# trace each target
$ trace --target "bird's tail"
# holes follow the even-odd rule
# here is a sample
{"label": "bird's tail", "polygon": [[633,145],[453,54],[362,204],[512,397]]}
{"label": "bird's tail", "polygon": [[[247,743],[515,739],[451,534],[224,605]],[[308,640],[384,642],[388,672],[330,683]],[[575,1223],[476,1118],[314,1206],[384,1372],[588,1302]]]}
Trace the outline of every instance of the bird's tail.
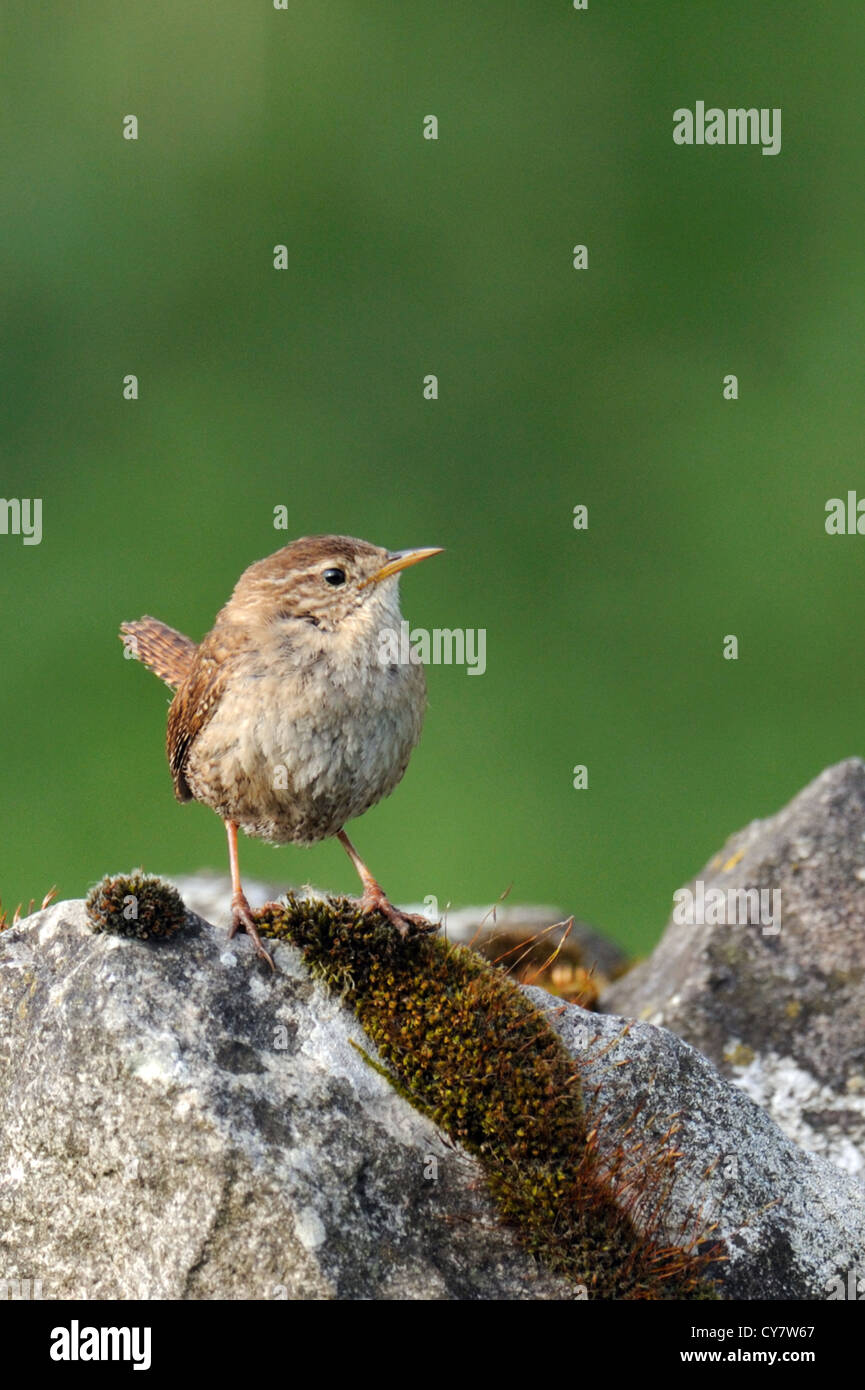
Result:
{"label": "bird's tail", "polygon": [[126,656],[140,660],[173,690],[179,686],[188,674],[197,648],[193,641],[169,626],[149,615],[137,621],[122,623],[119,635],[123,642]]}

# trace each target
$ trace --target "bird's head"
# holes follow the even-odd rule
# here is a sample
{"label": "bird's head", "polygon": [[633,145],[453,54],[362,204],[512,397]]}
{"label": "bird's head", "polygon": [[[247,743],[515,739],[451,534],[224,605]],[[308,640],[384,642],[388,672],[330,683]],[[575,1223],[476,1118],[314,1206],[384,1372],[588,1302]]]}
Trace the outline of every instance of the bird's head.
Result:
{"label": "bird's head", "polygon": [[440,547],[389,551],[353,537],[327,535],[301,538],[248,568],[237,583],[230,604],[236,617],[245,611],[249,617],[274,623],[305,624],[324,632],[370,631],[400,620],[398,584],[401,571],[440,552]]}

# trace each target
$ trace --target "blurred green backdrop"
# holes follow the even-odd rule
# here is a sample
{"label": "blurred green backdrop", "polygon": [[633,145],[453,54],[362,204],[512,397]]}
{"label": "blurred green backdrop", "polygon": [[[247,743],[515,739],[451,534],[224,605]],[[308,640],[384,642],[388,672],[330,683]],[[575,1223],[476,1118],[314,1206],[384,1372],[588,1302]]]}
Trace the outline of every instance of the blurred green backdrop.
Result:
{"label": "blurred green backdrop", "polygon": [[[6,334],[1,495],[44,499],[43,544],[1,535],[3,792],[0,892],[7,907],[58,884],[61,896],[79,895],[106,870],[225,868],[224,831],[210,810],[175,804],[163,751],[167,691],[120,652],[117,623],[150,611],[199,639],[246,565],[298,534],[343,531],[392,547],[444,544],[447,554],[403,578],[403,609],[414,625],[488,629],[487,674],[433,667],[426,730],[403,785],[351,832],[395,901],[438,895],[440,902],[546,901],[581,914],[639,951],[658,936],[673,892],[742,823],[773,811],[829,762],[862,751],[865,538],[826,536],[824,502],[865,484],[862,462],[865,9],[850,3],[688,0],[665,5],[473,0],[317,0],[316,5],[153,0],[147,5],[55,3],[13,7],[5,13],[3,286]],[[696,103],[783,108],[783,149],[675,147],[672,111]],[[335,841],[306,851],[242,842],[245,873],[355,892],[355,875]],[[739,374],[740,400],[722,400],[722,377]],[[740,637],[739,661],[721,659],[724,634]],[[423,400],[422,376],[439,375],[440,400]],[[575,504],[590,507],[589,532],[572,529]],[[572,269],[574,244],[589,245],[589,270]],[[125,374],[139,375],[140,400],[122,399]],[[572,789],[574,764],[589,765],[589,790]],[[274,244],[289,246],[289,270],[272,269]],[[271,525],[278,504],[293,518],[288,536]],[[141,122],[137,143],[120,135],[126,113]],[[441,122],[437,143],[421,138],[427,113]]]}

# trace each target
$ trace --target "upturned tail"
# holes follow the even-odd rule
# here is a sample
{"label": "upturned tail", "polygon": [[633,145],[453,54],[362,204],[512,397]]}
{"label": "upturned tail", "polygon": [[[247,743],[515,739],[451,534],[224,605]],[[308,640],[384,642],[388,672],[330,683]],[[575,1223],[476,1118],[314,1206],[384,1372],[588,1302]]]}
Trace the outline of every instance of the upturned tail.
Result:
{"label": "upturned tail", "polygon": [[146,616],[137,621],[122,623],[119,635],[124,644],[126,654],[141,661],[161,679],[170,689],[175,690],[183,681],[191,668],[197,647],[193,641],[181,633],[151,616]]}

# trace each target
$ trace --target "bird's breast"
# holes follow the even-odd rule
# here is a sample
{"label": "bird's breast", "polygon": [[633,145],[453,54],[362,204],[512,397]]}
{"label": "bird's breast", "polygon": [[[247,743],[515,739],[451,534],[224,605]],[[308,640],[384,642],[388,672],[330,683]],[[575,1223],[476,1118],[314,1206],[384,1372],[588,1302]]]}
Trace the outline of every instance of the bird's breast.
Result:
{"label": "bird's breast", "polygon": [[250,664],[229,680],[214,715],[196,738],[188,760],[187,779],[195,797],[236,822],[248,833],[275,842],[313,842],[333,834],[394,789],[420,736],[426,699],[423,667],[409,664],[382,665],[376,658],[333,660],[326,651],[312,649],[301,663],[295,657]]}

